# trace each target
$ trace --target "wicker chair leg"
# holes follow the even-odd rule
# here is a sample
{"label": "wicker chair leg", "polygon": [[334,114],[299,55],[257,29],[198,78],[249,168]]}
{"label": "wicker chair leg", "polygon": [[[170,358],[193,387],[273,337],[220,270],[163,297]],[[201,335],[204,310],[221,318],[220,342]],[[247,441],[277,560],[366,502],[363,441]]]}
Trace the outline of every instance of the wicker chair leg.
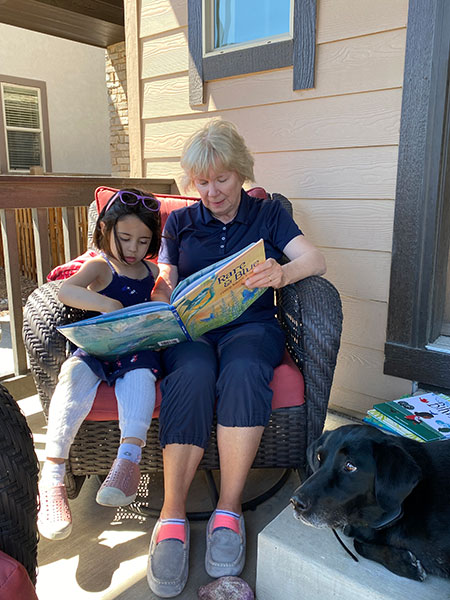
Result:
{"label": "wicker chair leg", "polygon": [[78,476],[74,476],[70,470],[66,467],[65,482],[67,493],[69,499],[73,499],[77,498],[79,494],[84,482],[86,478],[86,475]]}

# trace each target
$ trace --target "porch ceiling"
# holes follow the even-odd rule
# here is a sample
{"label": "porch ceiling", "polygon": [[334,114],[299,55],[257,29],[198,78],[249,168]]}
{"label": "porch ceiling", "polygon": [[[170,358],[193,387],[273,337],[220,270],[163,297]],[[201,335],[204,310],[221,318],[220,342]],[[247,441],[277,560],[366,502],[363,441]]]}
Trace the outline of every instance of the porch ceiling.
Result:
{"label": "porch ceiling", "polygon": [[125,39],[124,24],[124,13],[123,0],[0,0],[0,22],[6,24],[100,47],[106,47]]}

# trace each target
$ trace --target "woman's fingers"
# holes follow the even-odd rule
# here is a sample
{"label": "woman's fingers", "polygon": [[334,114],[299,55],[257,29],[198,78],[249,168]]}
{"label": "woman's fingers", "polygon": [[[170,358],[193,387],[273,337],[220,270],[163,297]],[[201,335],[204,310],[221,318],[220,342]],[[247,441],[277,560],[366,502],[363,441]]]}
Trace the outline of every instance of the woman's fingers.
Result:
{"label": "woman's fingers", "polygon": [[246,286],[250,288],[255,287],[272,287],[276,288],[281,287],[283,274],[281,266],[272,258],[267,260],[253,269],[251,276],[246,279]]}

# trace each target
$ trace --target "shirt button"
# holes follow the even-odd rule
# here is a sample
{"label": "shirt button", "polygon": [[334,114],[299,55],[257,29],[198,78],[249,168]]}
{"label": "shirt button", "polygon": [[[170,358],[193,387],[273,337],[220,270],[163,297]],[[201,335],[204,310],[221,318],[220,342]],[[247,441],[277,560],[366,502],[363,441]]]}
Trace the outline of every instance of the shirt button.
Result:
{"label": "shirt button", "polygon": [[223,243],[221,246],[220,244],[220,248],[224,248],[224,247]]}
{"label": "shirt button", "polygon": [[226,226],[223,226],[222,230],[223,228],[224,232],[226,230]]}
{"label": "shirt button", "polygon": [[227,238],[224,237],[222,237],[221,240],[223,241]]}

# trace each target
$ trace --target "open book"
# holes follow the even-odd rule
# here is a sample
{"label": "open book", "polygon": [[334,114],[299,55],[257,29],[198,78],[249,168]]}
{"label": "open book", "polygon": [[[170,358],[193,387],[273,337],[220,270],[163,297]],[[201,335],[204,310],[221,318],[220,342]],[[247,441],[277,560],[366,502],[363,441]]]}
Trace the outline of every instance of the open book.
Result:
{"label": "open book", "polygon": [[173,344],[196,339],[211,329],[227,324],[241,315],[267,288],[248,289],[244,284],[250,273],[256,265],[265,261],[264,242],[260,239],[237,253],[191,275],[179,283],[173,291],[169,304],[162,302],[146,302],[74,323],[59,327],[58,330],[73,343],[90,354],[105,359],[110,359],[139,350],[148,349],[158,350]]}

